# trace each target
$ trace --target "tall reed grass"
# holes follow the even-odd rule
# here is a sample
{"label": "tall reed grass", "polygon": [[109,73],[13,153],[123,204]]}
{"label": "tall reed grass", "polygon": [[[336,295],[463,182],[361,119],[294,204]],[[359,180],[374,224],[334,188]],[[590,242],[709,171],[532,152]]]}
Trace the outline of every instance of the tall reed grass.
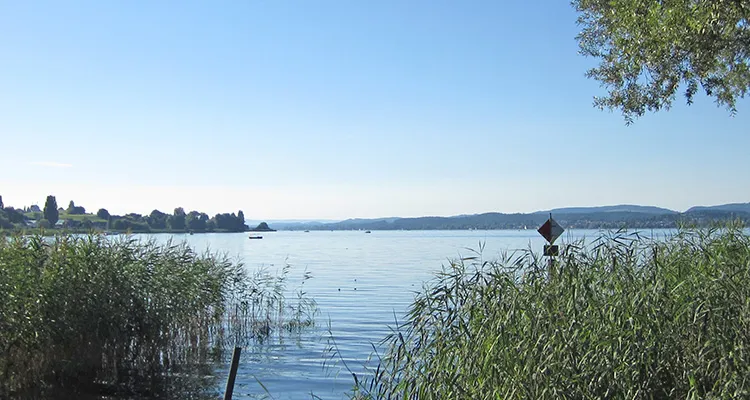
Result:
{"label": "tall reed grass", "polygon": [[665,240],[652,240],[623,232],[605,236],[585,248],[582,243],[566,246],[554,266],[530,252],[507,254],[498,261],[483,261],[480,256],[461,259],[447,266],[416,298],[405,321],[383,343],[388,347],[370,376],[356,376],[355,398],[424,399],[585,399],[750,398],[750,239],[738,227],[697,231],[684,230]]}
{"label": "tall reed grass", "polygon": [[51,239],[37,236],[0,239],[0,398],[20,395],[29,389],[60,388],[82,391],[101,390],[152,393],[170,386],[164,382],[171,375],[218,360],[226,347],[261,339],[281,330],[299,329],[312,324],[315,304],[301,292],[296,302],[288,302],[285,297],[288,267],[278,277],[264,270],[250,275],[242,264],[218,254],[198,253],[185,244],[145,242],[128,237],[117,240],[91,234],[85,237],[59,236]]}

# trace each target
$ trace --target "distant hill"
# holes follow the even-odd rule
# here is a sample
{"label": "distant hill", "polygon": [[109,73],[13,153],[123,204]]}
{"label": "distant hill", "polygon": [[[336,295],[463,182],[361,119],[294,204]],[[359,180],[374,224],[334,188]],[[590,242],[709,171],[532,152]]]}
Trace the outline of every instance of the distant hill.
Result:
{"label": "distant hill", "polygon": [[750,213],[750,203],[732,203],[730,204],[719,205],[713,206],[698,206],[692,207],[686,211],[688,213],[702,211],[716,211],[737,212],[741,212]]}
{"label": "distant hill", "polygon": [[622,205],[587,207],[575,207],[559,208],[546,211],[541,211],[537,212],[546,214],[551,213],[555,214],[559,213],[572,214],[592,213],[603,212],[633,212],[649,214],[678,214],[678,212],[676,211],[664,208],[652,206],[629,205],[624,204]]}
{"label": "distant hill", "polygon": [[246,220],[246,223],[250,226],[255,226],[262,222],[266,222],[270,226],[278,230],[303,230],[310,226],[318,226],[330,223],[338,222],[338,220],[264,220]]}
{"label": "distant hill", "polygon": [[750,209],[744,212],[742,206],[750,208],[749,203],[701,208],[695,207],[684,213],[654,206],[622,205],[595,207],[569,207],[531,213],[521,213],[509,214],[492,212],[480,214],[445,217],[434,216],[413,218],[350,219],[331,223],[308,223],[283,226],[278,229],[295,230],[454,230],[476,229],[481,230],[504,229],[535,229],[547,219],[549,212],[564,227],[571,229],[616,229],[624,227],[646,229],[673,228],[682,223],[698,225],[705,225],[718,221],[741,219],[747,224],[750,220]]}

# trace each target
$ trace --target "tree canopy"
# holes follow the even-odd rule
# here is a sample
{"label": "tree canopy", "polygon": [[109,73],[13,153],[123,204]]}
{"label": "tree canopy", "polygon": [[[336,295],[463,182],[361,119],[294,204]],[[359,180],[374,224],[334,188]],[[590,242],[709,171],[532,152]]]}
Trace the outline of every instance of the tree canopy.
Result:
{"label": "tree canopy", "polygon": [[[228,213],[216,214],[213,218],[204,212],[194,211],[186,213],[184,208],[176,207],[171,215],[155,209],[148,215],[143,215],[136,213],[130,213],[123,215],[111,215],[107,209],[100,208],[95,215],[86,213],[84,207],[78,206],[71,199],[66,210],[58,206],[55,196],[51,195],[46,198],[43,211],[35,205],[27,210],[10,207],[0,207],[0,230],[11,229],[21,230],[27,227],[29,219],[37,219],[37,226],[45,228],[51,227],[56,228],[80,230],[103,229],[112,229],[116,231],[149,232],[243,232],[249,229],[245,222],[244,214],[242,210],[237,213]],[[62,214],[65,221],[57,226]]]}
{"label": "tree canopy", "polygon": [[621,111],[628,124],[646,112],[670,108],[679,88],[683,89],[687,103],[691,105],[700,88],[719,105],[727,108],[731,114],[736,113],[737,99],[744,98],[750,86],[750,0],[573,0],[572,4],[580,14],[578,20],[583,29],[577,37],[582,54],[600,59],[600,65],[587,72],[587,76],[600,82],[607,90],[607,96],[595,97],[594,104],[600,108]]}
{"label": "tree canopy", "polygon": [[167,229],[167,222],[169,215],[160,211],[155,209],[149,215],[146,219],[148,224],[151,228],[158,229]]}
{"label": "tree canopy", "polygon": [[43,215],[45,220],[49,221],[50,225],[54,226],[59,219],[59,213],[55,196],[50,195],[46,197],[45,205],[43,211]]}
{"label": "tree canopy", "polygon": [[72,199],[69,203],[68,207],[66,210],[67,213],[71,215],[84,215],[86,212],[85,208],[80,206],[76,206],[73,200]]}
{"label": "tree canopy", "polygon": [[98,218],[105,220],[109,220],[110,216],[110,214],[107,209],[101,208],[97,211],[97,213],[96,214]]}
{"label": "tree canopy", "polygon": [[184,230],[186,226],[186,215],[184,209],[181,207],[179,207],[174,209],[173,215],[167,219],[168,227],[172,230]]}

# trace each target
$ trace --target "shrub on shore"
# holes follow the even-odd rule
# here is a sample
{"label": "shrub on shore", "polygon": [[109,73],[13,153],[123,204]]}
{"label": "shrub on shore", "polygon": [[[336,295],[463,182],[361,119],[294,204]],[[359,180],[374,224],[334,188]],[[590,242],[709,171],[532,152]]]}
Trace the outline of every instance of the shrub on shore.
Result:
{"label": "shrub on shore", "polygon": [[304,298],[291,305],[284,301],[287,268],[278,278],[264,272],[249,276],[242,264],[233,262],[226,257],[209,253],[199,254],[184,244],[144,242],[128,237],[112,239],[97,235],[78,237],[62,235],[51,239],[40,236],[0,238],[0,398],[32,388],[46,387],[86,389],[106,387],[110,390],[133,390],[137,386],[150,386],[171,372],[191,366],[204,365],[220,357],[225,346],[272,334],[274,328],[304,326],[311,323],[314,303]]}
{"label": "shrub on shore", "polygon": [[509,255],[496,262],[484,262],[479,258],[467,258],[451,264],[417,296],[403,324],[385,342],[387,350],[370,377],[358,377],[355,398],[428,399],[514,399],[605,398],[616,399],[667,398],[747,398],[750,394],[750,275],[750,239],[738,228],[681,232],[666,240],[657,241],[620,233],[597,240],[593,246],[568,245],[553,267],[530,253]]}

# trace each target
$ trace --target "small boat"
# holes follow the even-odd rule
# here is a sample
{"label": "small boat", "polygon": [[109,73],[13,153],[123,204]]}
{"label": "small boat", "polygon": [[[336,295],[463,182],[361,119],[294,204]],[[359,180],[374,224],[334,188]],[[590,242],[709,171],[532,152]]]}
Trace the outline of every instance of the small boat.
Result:
{"label": "small boat", "polygon": [[260,236],[255,236],[251,235],[250,237],[249,235],[249,239],[261,239],[264,237]]}
{"label": "small boat", "polygon": [[372,233],[370,232],[372,231],[368,230],[364,232],[367,234]]}
{"label": "small boat", "polygon": [[306,233],[307,233],[311,232],[308,230],[303,231]]}

